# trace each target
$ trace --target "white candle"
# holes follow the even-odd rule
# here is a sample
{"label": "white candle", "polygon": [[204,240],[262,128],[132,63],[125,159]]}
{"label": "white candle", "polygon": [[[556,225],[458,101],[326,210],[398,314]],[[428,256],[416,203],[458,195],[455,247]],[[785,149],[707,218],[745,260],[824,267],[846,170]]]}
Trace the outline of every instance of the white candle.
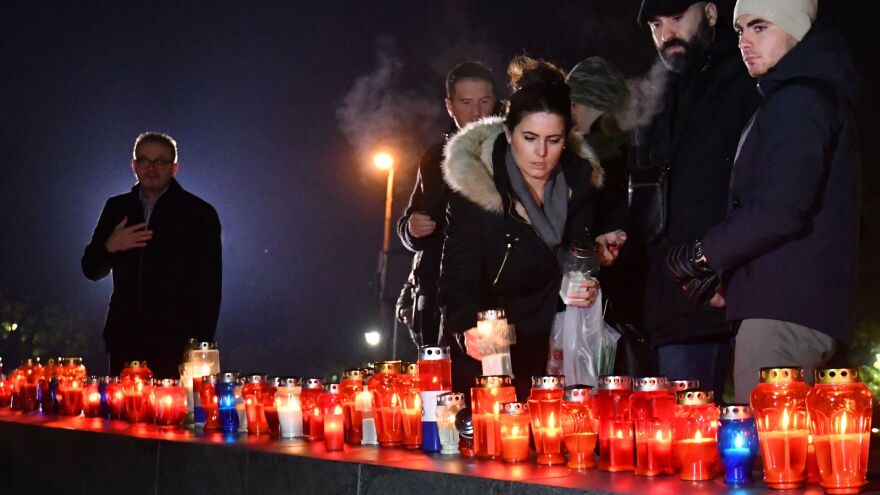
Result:
{"label": "white candle", "polygon": [[282,438],[298,438],[303,436],[302,413],[299,401],[297,400],[288,403],[278,403],[277,408]]}

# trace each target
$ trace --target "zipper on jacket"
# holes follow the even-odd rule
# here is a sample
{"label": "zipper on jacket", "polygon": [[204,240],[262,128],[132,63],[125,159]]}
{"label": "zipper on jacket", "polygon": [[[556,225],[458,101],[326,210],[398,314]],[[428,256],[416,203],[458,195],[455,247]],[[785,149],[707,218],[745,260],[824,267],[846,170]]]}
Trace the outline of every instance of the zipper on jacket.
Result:
{"label": "zipper on jacket", "polygon": [[510,199],[510,204],[508,212],[511,217],[520,222],[526,225],[540,238],[540,235],[535,227],[530,223],[522,219],[516,214],[515,209],[515,202],[512,194],[508,193],[509,201]]}
{"label": "zipper on jacket", "polygon": [[492,285],[496,286],[498,283],[509,256],[512,248],[519,241],[519,237],[514,237],[511,233],[505,234],[506,240],[506,244],[505,255],[493,281]]}

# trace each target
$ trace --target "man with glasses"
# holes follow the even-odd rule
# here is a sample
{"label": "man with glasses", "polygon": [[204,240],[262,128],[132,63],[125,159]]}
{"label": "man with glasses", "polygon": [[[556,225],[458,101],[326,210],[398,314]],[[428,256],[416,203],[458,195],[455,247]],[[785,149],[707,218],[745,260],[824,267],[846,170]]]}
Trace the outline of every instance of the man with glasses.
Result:
{"label": "man with glasses", "polygon": [[96,281],[113,272],[113,289],[103,335],[106,350],[110,358],[110,373],[118,374],[127,360],[147,360],[156,377],[176,377],[184,346],[189,339],[213,340],[219,311],[221,292],[221,257],[220,224],[217,213],[210,204],[183,189],[174,178],[179,169],[176,140],[166,134],[149,132],[139,135],[135,143],[131,165],[138,182],[128,193],[112,197],[107,201],[82,259],[82,269],[87,278]]}

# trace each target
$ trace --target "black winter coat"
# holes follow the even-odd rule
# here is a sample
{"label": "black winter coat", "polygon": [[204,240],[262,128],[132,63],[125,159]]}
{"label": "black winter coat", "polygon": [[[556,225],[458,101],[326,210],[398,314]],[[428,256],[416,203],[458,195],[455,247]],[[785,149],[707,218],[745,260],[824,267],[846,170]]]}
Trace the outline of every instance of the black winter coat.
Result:
{"label": "black winter coat", "polygon": [[[449,201],[448,218],[440,279],[440,300],[444,315],[443,334],[459,334],[476,326],[477,312],[493,308],[504,308],[509,322],[515,325],[518,334],[529,335],[550,332],[560,301],[561,274],[556,253],[546,246],[526,218],[524,209],[515,198],[505,164],[507,145],[500,119],[486,119],[465,128],[448,143],[443,175],[453,191]],[[602,172],[591,149],[577,136],[570,136],[568,148],[591,160],[594,164],[565,150],[561,164],[571,193],[563,240],[564,245],[583,233],[585,228],[592,227],[593,200],[590,184],[601,185]]]}
{"label": "black winter coat", "polygon": [[757,85],[763,99],[732,172],[728,220],[708,232],[703,239],[704,252],[712,267],[726,277],[727,319],[765,318],[791,322],[812,328],[849,344],[854,325],[852,308],[856,281],[859,207],[859,162],[853,113],[856,95],[856,73],[841,37],[834,31],[813,28]]}
{"label": "black winter coat", "polygon": [[169,187],[154,206],[148,227],[155,233],[145,247],[109,254],[103,246],[115,227],[127,215],[129,225],[145,222],[138,184],[127,193],[110,198],[106,203],[92,237],[82,257],[82,269],[87,278],[96,281],[113,272],[113,289],[103,335],[107,353],[130,356],[134,359],[161,356],[180,361],[186,341],[191,338],[207,341],[213,340],[219,312],[221,293],[221,256],[220,223],[216,212],[211,205],[183,189],[173,178]]}
{"label": "black winter coat", "polygon": [[667,274],[664,255],[672,245],[702,237],[708,229],[725,219],[730,172],[741,133],[757,106],[759,98],[755,95],[754,83],[745,69],[734,40],[719,37],[708,49],[703,62],[682,75],[670,73],[663,97],[663,111],[656,116],[649,127],[636,129],[634,136],[635,149],[630,153],[631,167],[665,166],[670,168],[666,234],[647,247],[648,271],[645,292],[645,325],[651,333],[653,345],[698,342],[702,340],[729,337],[732,333],[722,310],[691,302]]}

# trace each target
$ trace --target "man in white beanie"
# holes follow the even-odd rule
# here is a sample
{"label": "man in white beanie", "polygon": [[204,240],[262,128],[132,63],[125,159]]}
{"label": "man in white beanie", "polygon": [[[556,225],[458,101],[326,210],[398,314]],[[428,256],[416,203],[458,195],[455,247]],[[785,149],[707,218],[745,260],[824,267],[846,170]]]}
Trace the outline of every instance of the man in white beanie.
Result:
{"label": "man in white beanie", "polygon": [[690,291],[716,290],[726,298],[728,320],[740,323],[736,339],[734,373],[736,401],[747,403],[763,367],[801,366],[811,383],[814,369],[825,366],[838,348],[846,348],[852,338],[859,221],[859,162],[853,113],[856,96],[856,74],[840,34],[829,28],[814,25],[817,15],[817,0],[738,0],[733,18],[743,60],[764,99],[741,137],[731,181],[727,220],[707,232],[702,240],[677,246],[670,251],[668,263],[674,278]]}

